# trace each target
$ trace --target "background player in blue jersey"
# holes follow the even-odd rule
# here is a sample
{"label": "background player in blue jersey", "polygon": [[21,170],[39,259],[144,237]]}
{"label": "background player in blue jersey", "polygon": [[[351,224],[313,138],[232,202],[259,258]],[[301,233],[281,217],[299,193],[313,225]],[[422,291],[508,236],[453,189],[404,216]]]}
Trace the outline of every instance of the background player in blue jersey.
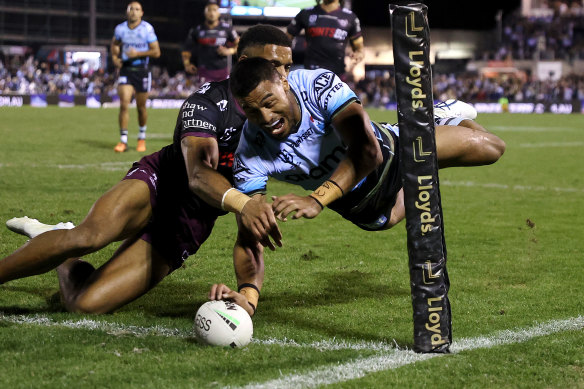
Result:
{"label": "background player in blue jersey", "polygon": [[128,148],[127,144],[129,115],[129,108],[134,92],[138,113],[139,132],[137,146],[137,151],[142,152],[146,151],[146,145],[145,141],[147,125],[147,116],[146,103],[151,86],[151,74],[148,68],[149,58],[157,58],[161,55],[158,40],[152,25],[142,20],[143,14],[142,6],[139,2],[133,1],[127,6],[127,21],[116,26],[110,48],[113,64],[119,70],[118,85],[118,93],[120,100],[120,110],[118,119],[120,131],[120,142],[113,148],[117,152],[125,152]]}
{"label": "background player in blue jersey", "polygon": [[[231,56],[236,54],[239,37],[236,31],[226,22],[220,20],[219,7],[216,0],[209,0],[204,8],[205,19],[204,23],[190,29],[181,54],[185,70],[191,74],[198,74],[200,83],[210,81],[218,81],[226,78],[229,74]],[[192,61],[196,60],[196,66]]]}
{"label": "background player in blue jersey", "polygon": [[[268,176],[313,190],[307,197],[290,194],[274,198],[273,208],[278,218],[284,220],[294,212],[293,218],[315,218],[326,205],[365,230],[389,229],[405,216],[398,160],[399,129],[386,123],[372,123],[354,93],[332,72],[321,70],[300,70],[291,72],[287,80],[274,70],[270,63],[259,58],[250,58],[235,65],[231,77],[231,89],[248,117],[234,160],[235,186],[246,194],[264,197]],[[436,126],[437,157],[440,167],[485,165],[496,162],[505,150],[504,142],[474,121],[462,116],[439,120],[452,124]]]}
{"label": "background player in blue jersey", "polygon": [[309,69],[325,68],[332,71],[342,77],[345,72],[345,53],[348,41],[352,47],[351,59],[353,66],[364,59],[364,44],[359,19],[352,11],[343,7],[344,0],[317,0],[317,6],[301,10],[287,27],[287,33],[292,37],[299,35],[304,29],[307,47],[304,56],[304,68]]}
{"label": "background player in blue jersey", "polygon": [[[223,284],[214,284],[209,294],[210,299],[231,298],[253,315],[263,280],[263,261],[261,243],[274,248],[269,239],[280,245],[281,237],[271,205],[256,201],[232,188],[232,162],[245,118],[236,105],[228,87],[229,80],[204,85],[183,103],[176,122],[173,143],[135,163],[122,180],[98,199],[84,220],[76,227],[68,223],[49,225],[24,217],[8,220],[7,227],[31,238],[30,242],[0,261],[0,283],[49,271],[56,268],[64,304],[69,311],[96,313],[111,312],[146,293],[182,264],[188,256],[194,254],[210,233],[216,218],[228,211],[236,213],[240,230],[246,234],[238,234],[235,257],[243,260],[235,263],[238,293]],[[272,26],[251,27],[242,38],[241,57],[264,56],[284,72],[292,63],[291,41],[283,32]],[[124,241],[113,256],[98,269],[78,258],[96,251],[115,241]]]}

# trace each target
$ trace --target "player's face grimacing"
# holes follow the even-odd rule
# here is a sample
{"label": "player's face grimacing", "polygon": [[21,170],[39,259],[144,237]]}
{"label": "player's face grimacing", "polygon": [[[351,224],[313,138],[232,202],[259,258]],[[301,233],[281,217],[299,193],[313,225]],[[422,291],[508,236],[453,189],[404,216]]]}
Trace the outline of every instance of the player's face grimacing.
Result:
{"label": "player's face grimacing", "polygon": [[292,58],[292,50],[290,47],[274,45],[273,43],[261,46],[251,46],[245,49],[240,58],[240,60],[247,58],[261,57],[271,62],[279,73],[284,77],[288,77],[291,67],[293,63]]}
{"label": "player's face grimacing", "polygon": [[294,130],[300,118],[300,112],[298,104],[289,89],[289,86],[286,79],[282,79],[273,81],[269,80],[263,81],[252,91],[245,97],[238,99],[239,102],[249,121],[257,125],[268,135],[277,139],[284,139]]}

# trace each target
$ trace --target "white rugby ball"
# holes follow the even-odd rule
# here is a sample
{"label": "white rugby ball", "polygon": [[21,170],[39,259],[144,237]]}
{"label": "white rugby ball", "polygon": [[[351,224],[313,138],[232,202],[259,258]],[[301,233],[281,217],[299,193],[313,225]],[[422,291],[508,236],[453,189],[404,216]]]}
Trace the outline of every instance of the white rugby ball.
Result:
{"label": "white rugby ball", "polygon": [[248,313],[241,307],[234,302],[221,300],[205,302],[197,311],[194,323],[194,329],[197,339],[201,342],[205,344],[217,346],[244,347],[250,343],[253,335],[253,325],[252,320]]}

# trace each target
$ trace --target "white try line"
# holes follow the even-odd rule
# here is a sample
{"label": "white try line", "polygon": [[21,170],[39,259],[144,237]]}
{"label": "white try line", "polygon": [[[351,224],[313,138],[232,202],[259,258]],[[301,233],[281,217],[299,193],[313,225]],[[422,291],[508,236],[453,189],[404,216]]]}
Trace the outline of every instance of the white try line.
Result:
{"label": "white try line", "polygon": [[[409,350],[401,349],[396,345],[379,342],[347,342],[334,339],[307,343],[298,343],[291,339],[269,339],[254,339],[252,343],[269,346],[306,348],[322,351],[347,350],[370,350],[380,353],[372,357],[362,358],[332,366],[322,366],[307,372],[286,375],[274,380],[248,384],[242,388],[308,388],[337,383],[359,378],[371,373],[392,369],[433,358],[448,355],[446,354],[420,354]],[[192,332],[188,330],[158,326],[147,327],[127,325],[89,319],[57,321],[42,315],[6,315],[0,311],[0,322],[38,326],[102,331],[110,335],[153,336],[184,338],[193,338]],[[524,342],[534,338],[567,331],[575,331],[584,329],[584,315],[563,320],[554,320],[537,324],[527,328],[501,331],[489,336],[470,338],[464,338],[454,341],[451,347],[451,352],[456,353]]]}
{"label": "white try line", "polygon": [[[346,363],[329,366],[323,366],[310,371],[297,374],[289,374],[273,380],[248,384],[239,388],[264,388],[268,389],[287,388],[312,388],[324,385],[329,385],[363,377],[368,374],[397,368],[436,357],[444,356],[448,354],[419,354],[409,350],[396,349],[391,352],[366,358],[361,358]],[[534,338],[548,335],[560,332],[582,330],[584,326],[584,315],[564,320],[556,320],[543,323],[524,329],[502,331],[490,336],[463,339],[453,342],[451,349],[452,353],[467,351],[524,342]]]}

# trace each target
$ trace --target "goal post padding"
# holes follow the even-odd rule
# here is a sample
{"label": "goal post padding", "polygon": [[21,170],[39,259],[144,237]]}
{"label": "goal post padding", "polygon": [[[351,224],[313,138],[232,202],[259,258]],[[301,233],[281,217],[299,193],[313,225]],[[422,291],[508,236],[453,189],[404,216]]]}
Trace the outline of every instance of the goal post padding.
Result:
{"label": "goal post padding", "polygon": [[400,167],[404,192],[408,252],[414,327],[414,351],[446,353],[452,341],[450,303],[448,298],[449,282],[446,266],[447,255],[444,237],[444,228],[439,185],[434,122],[431,66],[429,57],[430,41],[426,6],[418,3],[405,5],[390,5],[397,102],[398,108]]}

